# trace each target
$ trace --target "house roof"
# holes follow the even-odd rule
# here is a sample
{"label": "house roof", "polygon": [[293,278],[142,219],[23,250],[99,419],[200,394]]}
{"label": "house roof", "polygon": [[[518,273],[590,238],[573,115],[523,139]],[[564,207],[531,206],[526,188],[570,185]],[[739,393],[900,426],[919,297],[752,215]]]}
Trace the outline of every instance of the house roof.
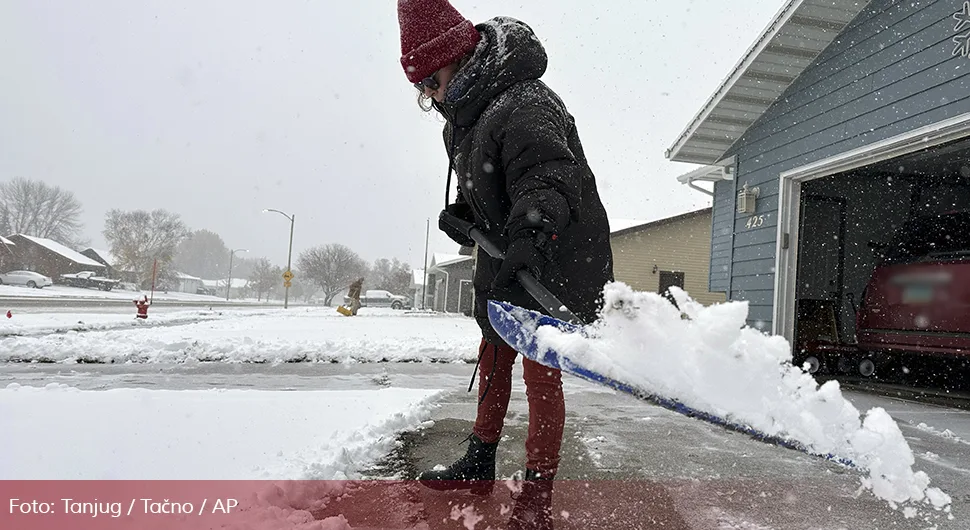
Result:
{"label": "house roof", "polygon": [[180,279],[183,280],[197,280],[201,281],[201,278],[200,278],[193,276],[180,272],[175,272],[175,276]]}
{"label": "house roof", "polygon": [[454,254],[434,253],[430,268],[439,267],[453,264],[473,259],[471,256],[467,255]]}
{"label": "house roof", "polygon": [[699,111],[665,154],[668,160],[708,165],[716,164],[749,127],[765,113],[792,83],[866,6],[869,0],[786,0],[784,5],[739,61],[728,76]]}
{"label": "house roof", "polygon": [[69,248],[55,241],[49,239],[21,234],[17,234],[18,237],[21,237],[45,248],[70,260],[81,265],[100,268],[104,268],[103,264],[89,258],[80,253]]}
{"label": "house roof", "polygon": [[12,241],[4,237],[0,236],[0,242],[4,243],[3,244],[16,246],[16,244]]}
{"label": "house roof", "polygon": [[435,253],[429,266],[429,273],[437,269],[464,262],[473,260],[473,257],[468,255],[453,254]]}
{"label": "house roof", "polygon": [[618,219],[610,218],[609,223],[611,234],[623,230],[650,222],[648,219]]}
{"label": "house roof", "polygon": [[[227,284],[227,279],[213,280],[204,280],[203,278],[202,282],[205,287],[219,287],[224,288]],[[248,279],[236,278],[232,278],[231,289],[239,289],[247,287],[249,283]]]}
{"label": "house roof", "polygon": [[621,230],[613,230],[610,236],[614,237],[664,225],[691,218],[700,215],[710,214],[712,210],[711,206],[703,209],[692,211],[674,216],[656,220],[637,225],[631,226]]}
{"label": "house roof", "polygon": [[91,248],[86,249],[85,252],[89,250],[93,252],[103,260],[109,265],[113,267],[117,265],[118,261],[116,257],[111,252],[107,250],[90,247]]}

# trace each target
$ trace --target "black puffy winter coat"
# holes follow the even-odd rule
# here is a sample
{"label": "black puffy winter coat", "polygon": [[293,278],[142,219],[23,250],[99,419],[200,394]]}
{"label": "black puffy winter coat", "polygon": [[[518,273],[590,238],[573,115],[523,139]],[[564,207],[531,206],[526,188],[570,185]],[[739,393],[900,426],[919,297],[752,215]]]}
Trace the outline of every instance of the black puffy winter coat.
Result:
{"label": "black puffy winter coat", "polygon": [[[469,62],[458,71],[449,85],[444,103],[434,105],[445,117],[444,139],[457,180],[459,210],[470,211],[469,219],[504,250],[515,237],[539,238],[546,258],[538,279],[570,309],[586,321],[594,320],[601,305],[603,286],[614,278],[609,223],[592,172],[586,160],[574,120],[558,96],[539,79],[547,70],[547,53],[529,26],[513,18],[499,17],[476,26],[483,38]],[[543,308],[516,282],[507,288],[493,289],[493,281],[502,263],[479,250],[475,274],[475,316],[488,342],[502,343],[487,319],[487,301],[494,298],[537,311]]]}

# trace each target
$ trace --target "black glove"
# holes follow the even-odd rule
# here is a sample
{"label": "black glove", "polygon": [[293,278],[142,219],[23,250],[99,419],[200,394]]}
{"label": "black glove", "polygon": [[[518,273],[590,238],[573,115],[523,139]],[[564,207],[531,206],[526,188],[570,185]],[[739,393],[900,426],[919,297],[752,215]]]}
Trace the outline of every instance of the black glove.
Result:
{"label": "black glove", "polygon": [[555,240],[555,237],[542,232],[531,232],[513,240],[509,247],[493,282],[493,288],[506,288],[516,281],[516,275],[519,270],[524,269],[531,273],[537,280],[541,280],[541,272],[546,262],[550,260],[551,243]]}
{"label": "black glove", "polygon": [[[446,223],[439,217],[439,229],[445,233],[448,237],[463,247],[470,247],[475,245],[475,241],[465,234]],[[449,214],[469,222],[474,223],[474,215],[470,206],[466,203],[461,202],[448,205],[442,212]]]}

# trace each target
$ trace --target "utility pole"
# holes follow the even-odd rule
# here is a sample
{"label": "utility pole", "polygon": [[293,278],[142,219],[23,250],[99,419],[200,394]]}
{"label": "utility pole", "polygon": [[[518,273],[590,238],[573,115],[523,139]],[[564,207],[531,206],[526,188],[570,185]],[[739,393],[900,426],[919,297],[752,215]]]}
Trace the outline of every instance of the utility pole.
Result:
{"label": "utility pole", "polygon": [[426,228],[426,246],[424,258],[423,278],[422,293],[422,299],[421,306],[422,310],[426,309],[426,303],[427,281],[428,276],[427,271],[428,246],[430,230],[430,219],[427,219]]}
{"label": "utility pole", "polygon": [[245,249],[237,249],[231,251],[230,256],[229,271],[227,283],[227,291],[226,300],[229,301],[230,299],[230,294],[232,283],[232,275],[231,273],[234,254],[241,251],[244,252],[249,252]]}

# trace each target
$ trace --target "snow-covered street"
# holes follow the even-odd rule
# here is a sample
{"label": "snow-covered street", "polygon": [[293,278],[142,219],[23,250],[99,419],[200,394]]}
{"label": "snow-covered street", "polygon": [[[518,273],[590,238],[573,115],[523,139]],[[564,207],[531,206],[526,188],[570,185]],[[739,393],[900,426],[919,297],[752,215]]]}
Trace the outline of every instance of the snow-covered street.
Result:
{"label": "snow-covered street", "polygon": [[[474,415],[474,396],[466,392],[477,352],[478,328],[470,318],[364,308],[357,318],[344,318],[330,308],[176,311],[134,325],[129,315],[86,313],[78,322],[63,313],[21,315],[15,320],[20,329],[0,340],[0,431],[14,434],[0,459],[0,479],[146,478],[279,479],[411,478],[415,472],[458,458]],[[648,521],[664,521],[670,528],[964,528],[970,514],[970,412],[845,391],[842,395],[860,411],[881,408],[894,419],[915,459],[913,466],[953,499],[946,512],[895,507],[861,486],[867,475],[809,455],[769,445],[567,376],[567,421],[557,509],[574,515],[567,527],[589,527],[597,510],[576,503],[584,497],[569,493],[570,485],[588,482],[617,495],[649,500],[615,527],[650,527]],[[446,498],[403,482],[410,508],[378,523],[344,503],[343,512],[352,528],[421,528],[410,514],[424,510],[427,525]],[[522,470],[527,408],[518,365],[511,408],[500,451],[499,474],[506,478]],[[473,513],[485,518],[509,499],[500,487],[489,499],[475,501]],[[459,518],[443,512],[448,528],[459,528],[470,519],[459,511]]]}
{"label": "snow-covered street", "polygon": [[282,309],[178,311],[150,317],[147,321],[135,321],[133,315],[90,313],[27,314],[0,322],[0,336],[23,334],[0,339],[0,362],[84,362],[113,363],[170,362],[179,363],[205,361],[275,363],[299,362],[392,361],[473,361],[477,353],[476,325],[470,318],[437,316],[386,309],[364,309],[357,318],[345,318],[332,308],[293,308]]}

